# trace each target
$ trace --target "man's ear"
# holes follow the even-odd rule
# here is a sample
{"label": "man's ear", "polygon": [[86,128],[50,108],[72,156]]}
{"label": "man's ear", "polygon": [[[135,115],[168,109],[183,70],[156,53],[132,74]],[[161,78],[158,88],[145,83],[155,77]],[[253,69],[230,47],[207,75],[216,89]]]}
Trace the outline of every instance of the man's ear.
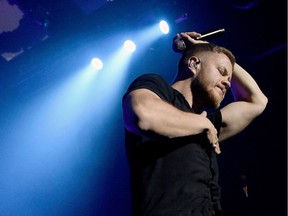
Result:
{"label": "man's ear", "polygon": [[191,56],[188,61],[188,66],[191,71],[195,74],[196,74],[197,68],[199,63],[201,62],[199,58],[195,56]]}
{"label": "man's ear", "polygon": [[195,67],[201,62],[199,58],[195,56],[191,56],[188,61],[189,66],[191,67]]}

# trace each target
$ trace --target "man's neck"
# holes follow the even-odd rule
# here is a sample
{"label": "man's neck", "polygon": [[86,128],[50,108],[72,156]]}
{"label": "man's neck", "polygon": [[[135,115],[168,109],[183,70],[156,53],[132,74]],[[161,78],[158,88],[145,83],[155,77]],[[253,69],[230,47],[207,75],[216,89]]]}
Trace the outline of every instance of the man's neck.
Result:
{"label": "man's neck", "polygon": [[191,83],[191,79],[187,79],[183,80],[177,81],[172,84],[172,87],[178,91],[183,95],[190,106],[192,109],[193,101],[193,97],[190,85]]}

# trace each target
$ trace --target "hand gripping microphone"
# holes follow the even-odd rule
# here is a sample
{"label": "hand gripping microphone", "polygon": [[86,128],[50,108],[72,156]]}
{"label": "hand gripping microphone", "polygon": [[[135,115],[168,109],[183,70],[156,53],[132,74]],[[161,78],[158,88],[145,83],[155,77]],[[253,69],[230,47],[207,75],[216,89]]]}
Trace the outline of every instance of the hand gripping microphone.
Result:
{"label": "hand gripping microphone", "polygon": [[[205,33],[198,37],[193,39],[199,40],[206,39],[212,39],[218,36],[226,30],[224,29],[219,29],[217,30]],[[178,53],[183,52],[186,48],[187,47],[185,43],[181,38],[177,38],[177,39],[173,41],[172,49],[176,52]]]}

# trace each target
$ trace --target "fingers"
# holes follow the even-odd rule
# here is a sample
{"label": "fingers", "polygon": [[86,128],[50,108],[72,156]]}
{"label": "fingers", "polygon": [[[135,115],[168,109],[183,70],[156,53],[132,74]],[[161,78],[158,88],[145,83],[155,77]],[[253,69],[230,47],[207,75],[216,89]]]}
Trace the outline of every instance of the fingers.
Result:
{"label": "fingers", "polygon": [[216,137],[212,145],[216,154],[220,154],[221,152],[218,138],[217,133],[218,133],[215,127],[215,131]]}
{"label": "fingers", "polygon": [[[211,123],[209,128],[207,128],[206,133],[207,133],[207,137],[209,141],[209,142],[212,146],[213,149],[216,154],[220,154],[221,152],[219,142],[218,135],[217,137],[218,132],[217,130],[211,122],[209,123]],[[208,114],[204,111],[199,115],[206,115]]]}
{"label": "fingers", "polygon": [[180,38],[184,40],[188,41],[194,44],[201,43],[208,43],[207,41],[201,40],[197,40],[196,38],[201,36],[201,34],[197,32],[183,32],[178,34],[177,33],[176,38],[180,39]]}
{"label": "fingers", "polygon": [[196,38],[201,36],[201,34],[197,32],[183,32],[178,35],[181,36],[183,38],[189,39],[190,38]]}
{"label": "fingers", "polygon": [[216,154],[220,154],[221,152],[219,142],[218,141],[212,144],[212,145]]}
{"label": "fingers", "polygon": [[214,140],[212,144],[213,148],[216,148],[218,144],[219,147],[219,141],[217,135],[217,134],[216,132]]}
{"label": "fingers", "polygon": [[195,37],[196,38],[199,36],[201,36],[201,34],[194,32],[182,32],[184,33],[180,33],[179,35],[181,38],[182,39],[185,41],[185,40],[190,42],[192,43],[196,43]]}
{"label": "fingers", "polygon": [[205,118],[207,116],[207,112],[205,111],[203,111],[200,115],[204,116]]}
{"label": "fingers", "polygon": [[[218,133],[215,127],[213,126],[211,126],[211,128],[207,130],[207,137],[212,146],[213,149],[216,154],[220,154],[221,152],[218,138],[217,133]],[[208,113],[202,112],[201,115],[205,115]]]}
{"label": "fingers", "polygon": [[177,33],[175,37],[174,36],[173,41],[179,39],[181,39],[181,37],[179,33]]}
{"label": "fingers", "polygon": [[188,46],[192,46],[195,44],[203,43],[207,43],[209,42],[205,41],[197,39],[197,38],[201,36],[201,34],[197,32],[182,32],[182,33],[175,34],[177,35],[173,38],[173,43],[172,47],[175,52],[180,52],[184,51],[187,47]]}

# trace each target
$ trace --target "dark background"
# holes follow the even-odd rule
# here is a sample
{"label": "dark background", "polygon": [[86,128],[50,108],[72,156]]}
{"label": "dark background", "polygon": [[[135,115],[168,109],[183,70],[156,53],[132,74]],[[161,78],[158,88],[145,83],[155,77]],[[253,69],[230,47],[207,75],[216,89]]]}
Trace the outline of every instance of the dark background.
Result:
{"label": "dark background", "polygon": [[[176,33],[186,31],[204,32],[215,28],[225,28],[225,33],[212,41],[228,48],[234,52],[238,63],[248,70],[255,79],[269,100],[266,110],[242,133],[222,143],[222,153],[219,157],[220,183],[222,190],[222,202],[225,216],[286,216],[287,210],[287,1],[250,0],[173,0],[130,0],[99,1],[71,0],[58,1],[13,0],[10,4],[19,6],[25,15],[17,30],[0,34],[0,53],[13,53],[22,49],[23,53],[8,61],[4,58],[0,58],[0,127],[0,169],[1,173],[0,182],[0,215],[129,215],[130,201],[127,164],[125,156],[121,107],[121,97],[130,82],[139,75],[148,72],[154,72],[163,75],[169,82],[173,80],[179,55],[171,50],[171,40]],[[108,106],[112,109],[102,109],[96,114],[84,117],[90,120],[78,127],[81,136],[77,137],[78,147],[73,146],[73,151],[81,153],[74,159],[68,144],[60,153],[52,142],[44,145],[41,141],[36,144],[37,150],[24,138],[32,135],[33,129],[29,130],[30,118],[18,119],[19,114],[37,98],[51,90],[58,83],[65,80],[88,62],[94,48],[105,53],[116,41],[113,35],[119,32],[131,33],[158,21],[161,16],[169,19],[170,34],[151,44],[149,48],[131,60],[121,86],[110,86],[109,90],[119,93],[113,104],[106,104],[107,98],[100,102],[96,98],[86,103]],[[64,171],[55,178],[55,169],[48,166],[53,163],[55,167],[62,167]],[[62,157],[70,154],[72,158],[64,168]],[[42,133],[41,127],[48,123],[40,120],[41,124],[36,126]],[[243,191],[243,185],[248,187],[248,198]],[[19,127],[13,124],[19,121],[23,125]],[[26,135],[19,136],[19,131],[24,131]],[[60,164],[55,164],[55,154]],[[107,116],[105,122],[100,116]],[[31,113],[37,112],[31,108]],[[100,42],[106,40],[105,45]]]}

